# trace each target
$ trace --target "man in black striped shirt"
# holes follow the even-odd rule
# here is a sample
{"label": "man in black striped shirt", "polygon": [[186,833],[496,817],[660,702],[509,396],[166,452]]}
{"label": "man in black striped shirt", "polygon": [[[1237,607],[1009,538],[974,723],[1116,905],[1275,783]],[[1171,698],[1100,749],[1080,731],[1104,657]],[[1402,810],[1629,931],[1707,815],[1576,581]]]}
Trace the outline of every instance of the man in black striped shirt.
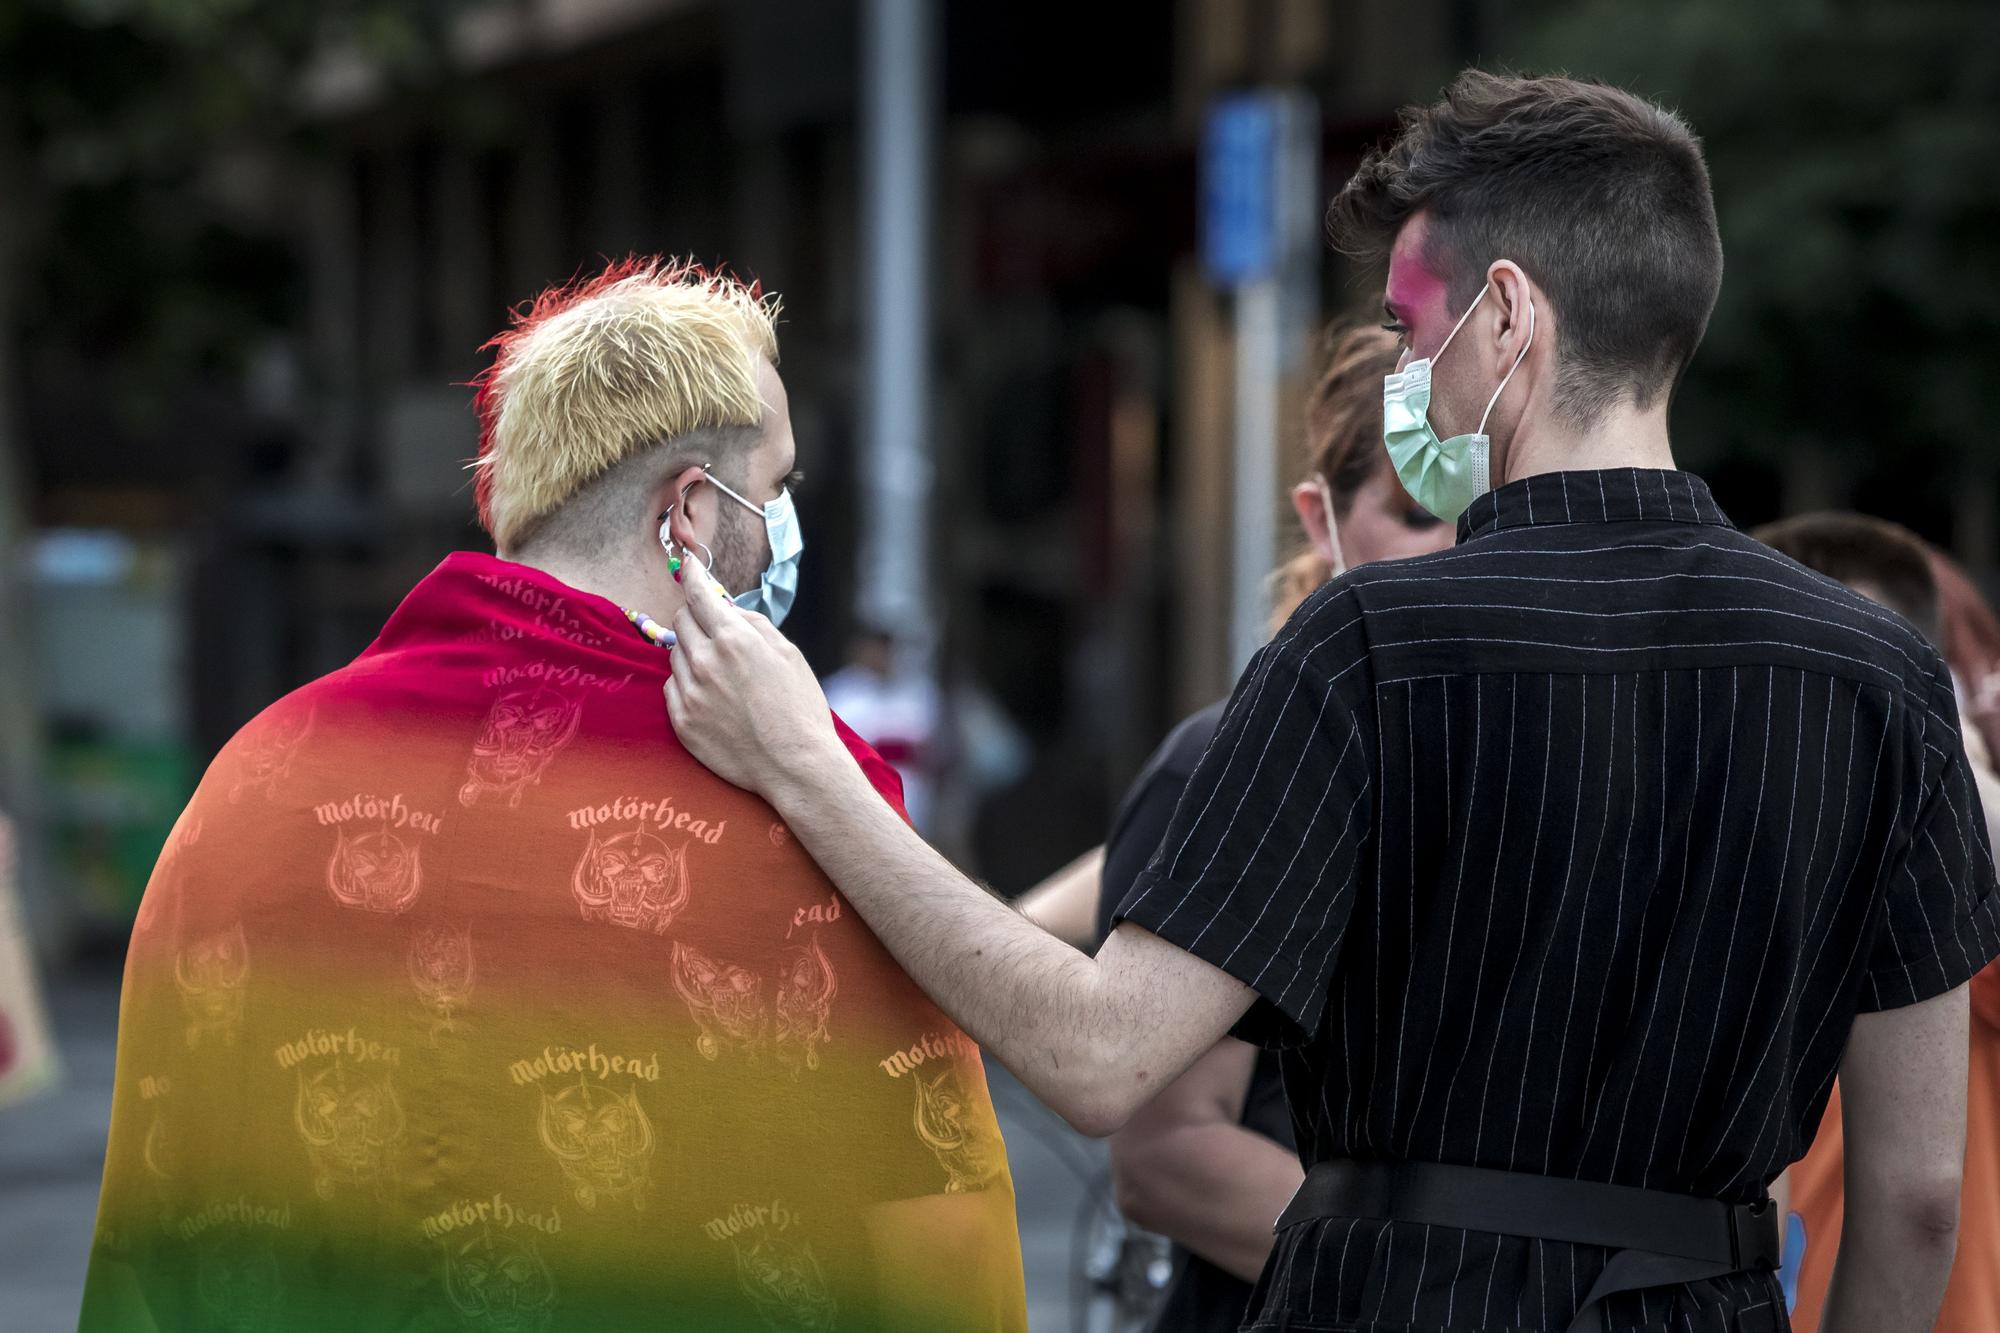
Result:
{"label": "man in black striped shirt", "polygon": [[1736,532],[1698,479],[1673,469],[1665,415],[1719,289],[1721,258],[1705,167],[1688,127],[1659,107],[1600,85],[1469,74],[1363,166],[1333,206],[1335,230],[1358,249],[1389,252],[1388,308],[1412,355],[1390,385],[1389,446],[1415,499],[1459,520],[1459,545],[1438,555],[1350,572],[1310,599],[1246,673],[1162,846],[1095,960],[1082,958],[981,893],[867,797],[796,650],[715,599],[691,595],[667,702],[680,740],[729,779],[764,794],[922,987],[1042,1098],[1085,1132],[1106,1133],[1231,1026],[1280,1047],[1308,1184],[1286,1216],[1246,1327],[1257,1330],[1533,1329],[1747,1333],[1785,1328],[1764,1189],[1809,1143],[1837,1069],[1842,1075],[1850,1149],[1849,1221],[1824,1329],[1834,1333],[1915,1333],[1930,1326],[1950,1263],[1963,1130],[1967,978],[2000,950],[2000,899],[1944,664],[1907,623]]}

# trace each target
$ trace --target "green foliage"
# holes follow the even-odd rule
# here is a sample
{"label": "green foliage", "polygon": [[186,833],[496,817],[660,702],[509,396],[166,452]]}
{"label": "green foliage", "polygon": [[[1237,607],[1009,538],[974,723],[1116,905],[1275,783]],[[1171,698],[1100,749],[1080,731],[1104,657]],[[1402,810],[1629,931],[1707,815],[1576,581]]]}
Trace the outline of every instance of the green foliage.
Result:
{"label": "green foliage", "polygon": [[1706,140],[1728,262],[1723,297],[1678,408],[1677,436],[1690,444],[1690,462],[1774,454],[1782,445],[1807,440],[1863,474],[1974,459],[2000,463],[1992,435],[2000,424],[2000,6],[1989,0],[1687,0],[1642,6],[1622,0],[1532,4],[1505,59],[1514,68],[1567,71],[1606,79],[1681,109]]}
{"label": "green foliage", "polygon": [[13,142],[14,178],[0,181],[21,232],[15,257],[20,305],[14,312],[31,382],[41,373],[67,382],[81,373],[140,430],[167,417],[173,399],[196,377],[234,371],[262,336],[296,318],[295,239],[284,230],[294,219],[265,216],[234,182],[282,169],[284,155],[311,151],[314,136],[303,89],[313,61],[328,51],[352,52],[400,86],[434,78],[454,0],[6,0],[0,13],[0,131]]}

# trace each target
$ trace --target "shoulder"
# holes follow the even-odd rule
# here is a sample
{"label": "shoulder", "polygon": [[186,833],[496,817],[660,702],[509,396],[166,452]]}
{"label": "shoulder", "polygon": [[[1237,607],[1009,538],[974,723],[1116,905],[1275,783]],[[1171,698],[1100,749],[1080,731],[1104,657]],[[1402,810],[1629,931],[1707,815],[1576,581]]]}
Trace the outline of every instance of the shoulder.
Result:
{"label": "shoulder", "polygon": [[1838,636],[1845,650],[1898,683],[1898,692],[1917,710],[1938,709],[1940,693],[1955,734],[1956,712],[1949,670],[1937,646],[1899,613],[1740,532],[1727,533],[1732,553],[1770,584],[1772,605]]}
{"label": "shoulder", "polygon": [[899,773],[866,741],[861,738],[836,712],[832,718],[837,733],[845,746],[875,788],[899,815],[908,820],[902,779]]}

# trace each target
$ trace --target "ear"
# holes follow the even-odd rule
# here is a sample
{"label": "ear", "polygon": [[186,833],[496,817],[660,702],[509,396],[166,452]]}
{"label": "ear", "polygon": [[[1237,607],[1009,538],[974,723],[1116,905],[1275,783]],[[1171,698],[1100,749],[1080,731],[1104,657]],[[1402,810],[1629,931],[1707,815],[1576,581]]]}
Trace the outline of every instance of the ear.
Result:
{"label": "ear", "polygon": [[1292,502],[1310,546],[1336,573],[1342,572],[1343,564],[1338,543],[1337,519],[1328,510],[1319,483],[1310,480],[1296,484],[1291,493]]}
{"label": "ear", "polygon": [[[710,500],[699,485],[705,474],[700,464],[690,464],[666,479],[655,492],[650,514],[668,513],[669,532],[676,543],[686,547],[697,541],[705,541],[704,533],[713,533],[713,516],[707,512]],[[659,523],[655,516],[651,521],[656,529]]]}
{"label": "ear", "polygon": [[1528,349],[1546,312],[1537,292],[1525,274],[1513,260],[1495,260],[1489,268],[1487,278],[1495,293],[1492,316],[1493,350],[1504,367],[1511,367]]}

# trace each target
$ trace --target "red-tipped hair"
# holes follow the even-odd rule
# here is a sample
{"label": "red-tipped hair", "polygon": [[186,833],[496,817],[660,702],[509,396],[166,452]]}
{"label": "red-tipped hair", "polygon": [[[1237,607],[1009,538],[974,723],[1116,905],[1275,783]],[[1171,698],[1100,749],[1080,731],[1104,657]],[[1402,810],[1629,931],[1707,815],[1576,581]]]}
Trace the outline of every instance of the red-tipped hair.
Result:
{"label": "red-tipped hair", "polygon": [[[510,312],[508,327],[482,345],[494,358],[471,382],[480,435],[475,492],[480,521],[501,545],[631,448],[708,426],[755,423],[760,409],[754,388],[755,358],[776,359],[776,298],[766,298],[760,283],[740,281],[726,269],[666,257],[632,255],[547,290]],[[502,495],[514,470],[524,474],[516,496]],[[508,460],[508,453],[537,455]]]}

